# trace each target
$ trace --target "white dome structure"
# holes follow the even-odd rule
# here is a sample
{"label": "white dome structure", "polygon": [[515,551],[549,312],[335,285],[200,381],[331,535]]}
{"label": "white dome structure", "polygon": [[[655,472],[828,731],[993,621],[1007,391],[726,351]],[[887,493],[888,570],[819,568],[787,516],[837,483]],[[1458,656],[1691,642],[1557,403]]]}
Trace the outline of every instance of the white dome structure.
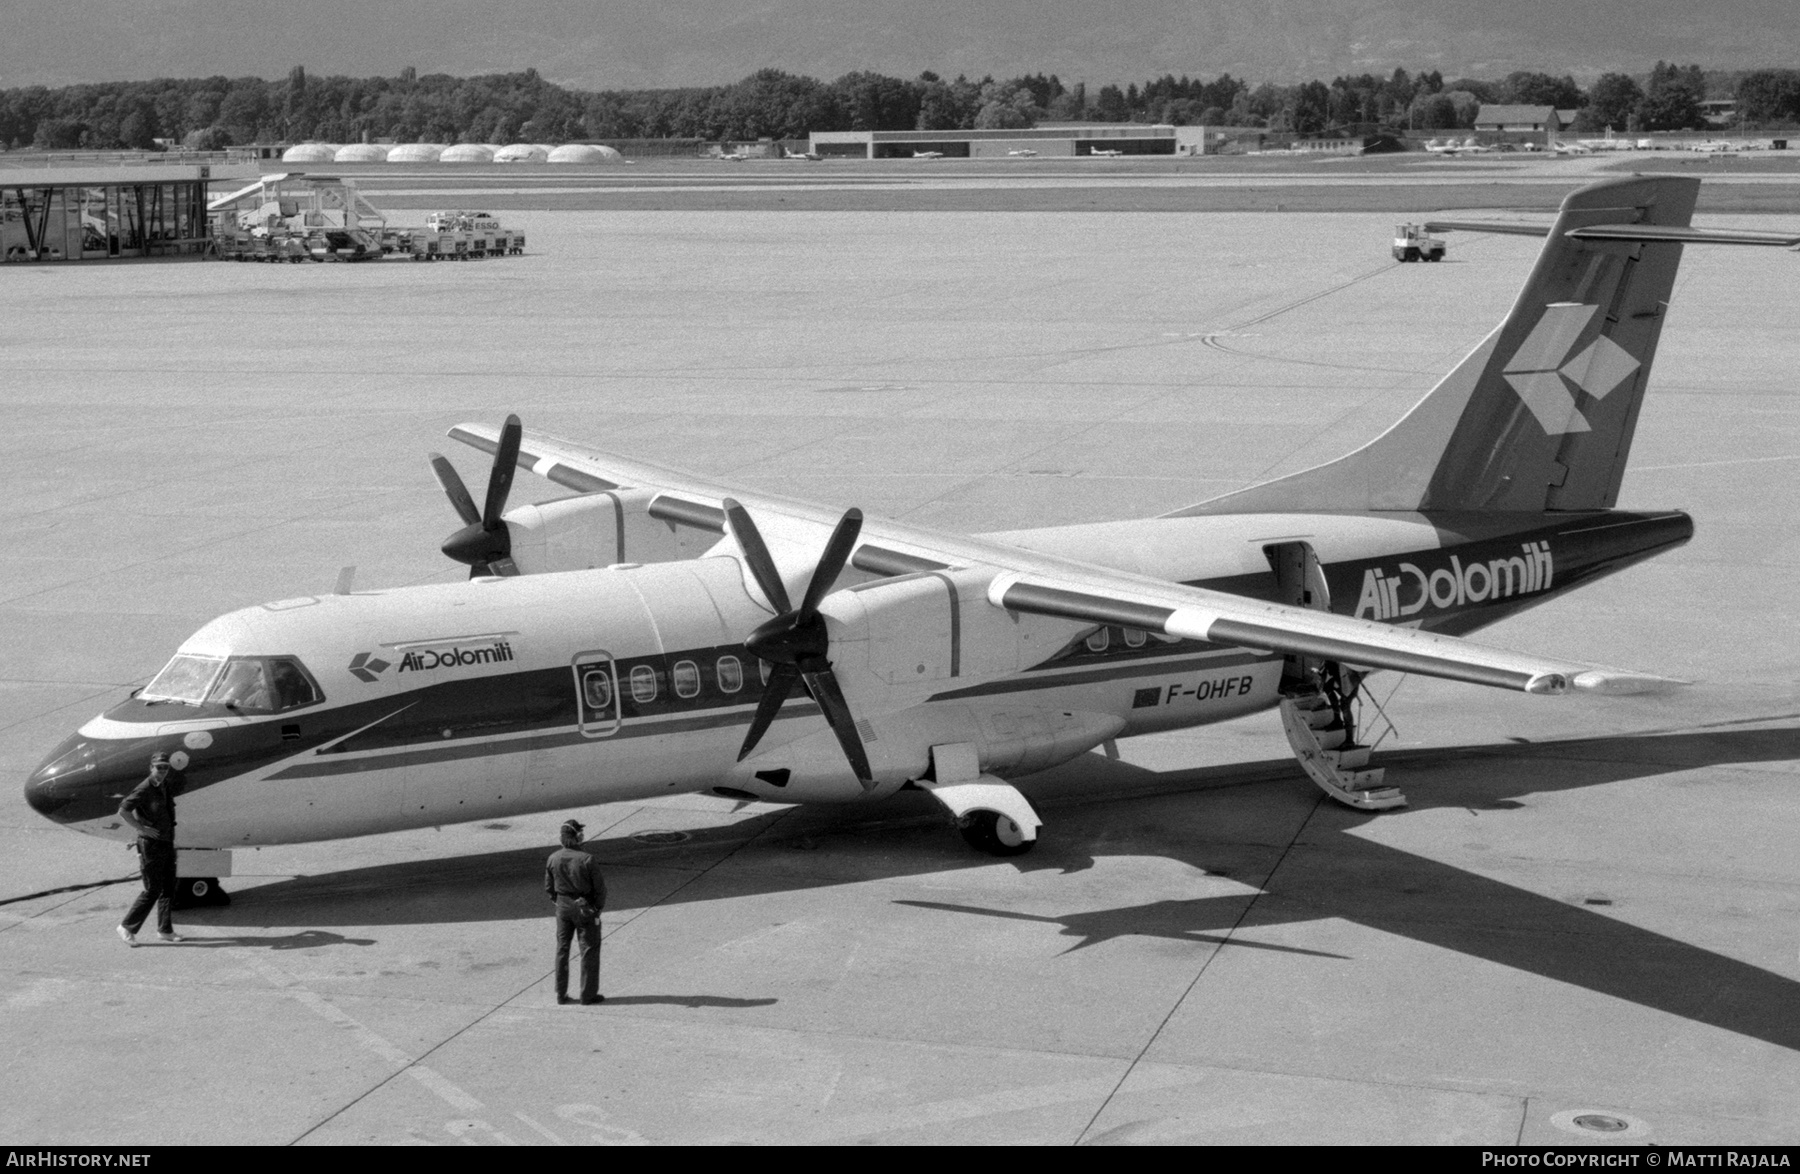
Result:
{"label": "white dome structure", "polygon": [[283,163],[334,163],[338,148],[333,144],[313,142],[292,145],[283,152],[282,159]]}
{"label": "white dome structure", "polygon": [[549,152],[543,147],[530,144],[516,143],[501,148],[494,154],[493,161],[497,163],[541,163],[547,160]]}
{"label": "white dome structure", "polygon": [[609,146],[574,143],[558,146],[549,152],[546,161],[552,163],[597,164],[622,162],[623,157],[619,151]]}
{"label": "white dome structure", "polygon": [[495,148],[484,144],[464,143],[447,147],[440,155],[438,161],[442,163],[486,163],[494,161]]}
{"label": "white dome structure", "polygon": [[377,163],[386,161],[390,149],[387,145],[356,143],[344,146],[335,153],[334,163]]}
{"label": "white dome structure", "polygon": [[398,145],[390,149],[386,159],[387,163],[430,163],[438,161],[445,147],[439,144],[420,143]]}

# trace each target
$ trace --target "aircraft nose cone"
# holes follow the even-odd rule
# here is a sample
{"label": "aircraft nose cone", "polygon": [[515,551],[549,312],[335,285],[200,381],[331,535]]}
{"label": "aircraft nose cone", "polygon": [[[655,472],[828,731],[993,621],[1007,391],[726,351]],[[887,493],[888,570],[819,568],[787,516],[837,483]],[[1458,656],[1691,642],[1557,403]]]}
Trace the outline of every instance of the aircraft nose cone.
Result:
{"label": "aircraft nose cone", "polygon": [[74,735],[59,745],[27,779],[24,790],[26,800],[33,810],[48,818],[64,821],[57,815],[99,781],[96,758],[91,742],[79,735]]}

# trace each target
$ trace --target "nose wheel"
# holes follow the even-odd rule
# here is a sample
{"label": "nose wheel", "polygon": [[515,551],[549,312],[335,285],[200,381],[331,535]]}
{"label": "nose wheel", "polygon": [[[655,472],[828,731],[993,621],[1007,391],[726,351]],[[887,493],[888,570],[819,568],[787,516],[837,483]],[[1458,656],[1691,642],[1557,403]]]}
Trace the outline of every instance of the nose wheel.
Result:
{"label": "nose wheel", "polygon": [[207,907],[223,907],[229,905],[230,897],[222,888],[217,878],[203,877],[180,878],[177,884],[173,903],[175,908],[184,909]]}

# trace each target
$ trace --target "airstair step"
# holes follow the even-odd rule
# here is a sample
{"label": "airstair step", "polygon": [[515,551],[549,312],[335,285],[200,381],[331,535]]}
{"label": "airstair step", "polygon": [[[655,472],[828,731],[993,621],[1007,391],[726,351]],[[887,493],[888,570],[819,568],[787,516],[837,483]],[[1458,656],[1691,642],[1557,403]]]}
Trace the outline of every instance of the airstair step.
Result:
{"label": "airstair step", "polygon": [[1369,747],[1354,745],[1350,740],[1351,732],[1340,725],[1335,728],[1322,728],[1313,720],[1322,715],[1335,722],[1336,714],[1327,703],[1321,710],[1307,705],[1314,697],[1284,698],[1279,707],[1288,740],[1302,769],[1323,791],[1339,802],[1358,810],[1383,810],[1406,806],[1405,796],[1396,788],[1385,785],[1385,768],[1367,766],[1371,752]]}

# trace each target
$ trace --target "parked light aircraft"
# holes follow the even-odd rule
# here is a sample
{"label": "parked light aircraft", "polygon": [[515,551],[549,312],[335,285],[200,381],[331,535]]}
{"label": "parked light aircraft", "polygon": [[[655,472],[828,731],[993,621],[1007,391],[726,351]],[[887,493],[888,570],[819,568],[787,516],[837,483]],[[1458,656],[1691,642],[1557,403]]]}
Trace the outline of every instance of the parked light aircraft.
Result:
{"label": "parked light aircraft", "polygon": [[1006,153],[1012,157],[1029,158],[1033,158],[1037,157],[1039,153],[1035,149],[1023,148],[1010,150]]}
{"label": "parked light aircraft", "polygon": [[914,159],[927,160],[945,159],[945,153],[940,151],[930,150],[915,150],[912,156]]}
{"label": "parked light aircraft", "polygon": [[[186,780],[179,830],[186,876],[224,876],[222,849],[343,837],[689,791],[779,802],[874,802],[910,786],[932,793],[975,846],[1004,855],[1030,848],[1041,821],[1014,781],[1125,737],[1277,710],[1307,775],[1336,800],[1366,810],[1404,803],[1356,743],[1360,683],[1370,670],[1410,672],[1534,694],[1635,692],[1668,684],[1653,676],[1471,642],[1464,635],[1688,541],[1694,523],[1679,510],[1617,510],[1615,503],[1684,243],[1797,244],[1799,236],[1690,228],[1698,181],[1654,176],[1601,182],[1570,194],[1552,228],[1495,227],[1548,234],[1541,256],[1508,317],[1390,431],[1341,459],[1153,518],[969,536],[794,500],[506,426],[458,425],[450,435],[494,456],[481,507],[443,456],[431,463],[463,524],[442,549],[473,569],[468,582],[290,598],[220,616],[189,638],[147,686],[87,723],[49,753],[24,786],[29,805],[52,820],[100,837],[127,838],[115,810],[154,750],[169,751]],[[518,468],[575,491],[572,497],[505,509]]]}
{"label": "parked light aircraft", "polygon": [[1089,151],[1090,155],[1094,157],[1122,157],[1125,152],[1121,149],[1112,149],[1094,148]]}

